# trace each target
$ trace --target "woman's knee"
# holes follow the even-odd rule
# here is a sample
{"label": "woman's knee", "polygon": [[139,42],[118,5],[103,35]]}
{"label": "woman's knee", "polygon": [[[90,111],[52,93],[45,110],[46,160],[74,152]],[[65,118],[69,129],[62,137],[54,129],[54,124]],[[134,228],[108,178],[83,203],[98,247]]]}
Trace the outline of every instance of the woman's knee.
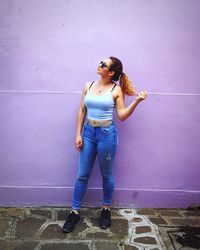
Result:
{"label": "woman's knee", "polygon": [[79,176],[78,175],[77,180],[83,182],[87,182],[89,178],[89,176],[86,176],[82,175],[84,176]]}
{"label": "woman's knee", "polygon": [[102,179],[107,182],[111,182],[114,181],[114,176],[112,175],[104,175],[103,174]]}

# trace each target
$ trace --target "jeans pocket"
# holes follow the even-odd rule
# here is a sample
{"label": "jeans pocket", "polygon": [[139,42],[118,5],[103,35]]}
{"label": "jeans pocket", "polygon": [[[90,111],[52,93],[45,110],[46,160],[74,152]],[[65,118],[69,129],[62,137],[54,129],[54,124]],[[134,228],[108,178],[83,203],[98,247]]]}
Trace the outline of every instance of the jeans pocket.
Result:
{"label": "jeans pocket", "polygon": [[101,127],[101,128],[104,133],[108,133],[116,131],[115,130],[113,126],[110,126],[106,127]]}

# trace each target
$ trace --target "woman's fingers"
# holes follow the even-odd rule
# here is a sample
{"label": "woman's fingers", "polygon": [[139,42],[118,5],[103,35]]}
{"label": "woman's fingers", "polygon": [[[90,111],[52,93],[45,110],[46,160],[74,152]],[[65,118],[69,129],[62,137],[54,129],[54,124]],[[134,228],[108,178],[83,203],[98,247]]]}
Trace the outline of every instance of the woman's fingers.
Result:
{"label": "woman's fingers", "polygon": [[82,147],[82,141],[79,141],[75,143],[76,149],[80,151]]}
{"label": "woman's fingers", "polygon": [[147,91],[143,90],[140,92],[143,94],[147,94]]}
{"label": "woman's fingers", "polygon": [[143,90],[138,93],[137,94],[137,99],[142,101],[142,100],[146,99],[147,95],[147,91]]}
{"label": "woman's fingers", "polygon": [[147,94],[147,92],[143,90],[143,91],[140,92],[140,94],[146,96]]}

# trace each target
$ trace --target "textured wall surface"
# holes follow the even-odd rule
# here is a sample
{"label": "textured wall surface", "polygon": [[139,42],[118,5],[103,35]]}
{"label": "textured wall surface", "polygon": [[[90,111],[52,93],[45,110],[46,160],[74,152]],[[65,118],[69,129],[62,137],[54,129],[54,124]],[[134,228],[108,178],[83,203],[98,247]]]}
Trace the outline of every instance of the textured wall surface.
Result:
{"label": "textured wall surface", "polygon": [[[200,101],[199,67],[200,63],[200,35],[199,31],[200,15],[200,0],[176,0],[172,1],[146,0],[105,0],[99,1],[83,0],[68,1],[40,0],[1,0],[0,5],[0,162],[0,206],[70,205],[77,171],[78,152],[74,146],[77,111],[79,107],[82,89],[86,82],[100,79],[96,72],[98,61],[111,55],[117,57],[123,62],[124,70],[135,85],[137,92],[146,89],[149,93],[147,100],[141,103],[127,120],[122,122],[115,117],[119,132],[119,145],[114,167],[116,184],[113,202],[115,207],[183,207],[200,204],[200,162],[199,158],[200,152],[200,111],[199,107]],[[82,204],[91,206],[102,205],[102,183],[98,163],[96,160],[88,185],[88,190]],[[127,106],[136,97],[130,97],[125,99]]]}

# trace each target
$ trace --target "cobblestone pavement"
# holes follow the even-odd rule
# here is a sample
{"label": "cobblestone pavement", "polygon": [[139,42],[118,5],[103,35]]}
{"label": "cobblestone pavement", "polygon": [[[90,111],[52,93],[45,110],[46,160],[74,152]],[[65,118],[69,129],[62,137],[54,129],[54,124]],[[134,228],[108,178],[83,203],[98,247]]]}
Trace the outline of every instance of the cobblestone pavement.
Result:
{"label": "cobblestone pavement", "polygon": [[0,208],[0,250],[62,250],[66,249],[73,250],[117,250],[135,250],[139,249],[152,250],[196,249],[200,249],[200,212],[199,208],[187,209],[112,209],[112,224],[111,228],[105,230],[98,227],[98,222],[100,214],[100,208],[81,208],[80,213],[81,219],[73,232],[66,234],[62,232],[62,227],[70,208],[58,207],[28,207],[24,208]]}

